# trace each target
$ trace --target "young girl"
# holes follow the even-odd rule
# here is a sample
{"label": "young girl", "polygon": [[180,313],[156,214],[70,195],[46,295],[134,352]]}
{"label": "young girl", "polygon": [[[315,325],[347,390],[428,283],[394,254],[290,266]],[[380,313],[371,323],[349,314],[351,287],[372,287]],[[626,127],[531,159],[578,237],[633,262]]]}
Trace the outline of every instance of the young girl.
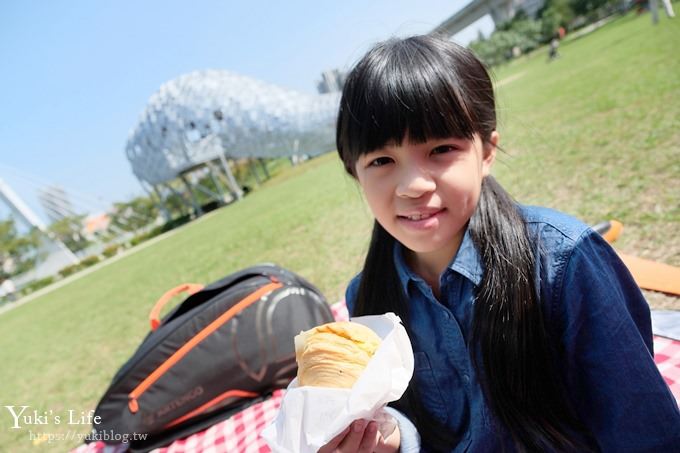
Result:
{"label": "young girl", "polygon": [[652,358],[652,336],[649,308],[633,279],[614,251],[593,231],[573,218],[548,209],[518,205],[490,175],[499,140],[492,83],[483,65],[465,48],[429,35],[387,41],[370,50],[350,73],[343,92],[337,126],[337,148],[347,172],[357,180],[376,219],[364,269],[348,286],[346,301],[353,316],[395,312],[403,319],[415,352],[415,373],[407,392],[395,406],[400,428],[387,439],[381,439],[374,424],[358,421],[326,445],[321,451],[373,451],[420,450],[488,452],[505,451],[680,451],[680,411]]}

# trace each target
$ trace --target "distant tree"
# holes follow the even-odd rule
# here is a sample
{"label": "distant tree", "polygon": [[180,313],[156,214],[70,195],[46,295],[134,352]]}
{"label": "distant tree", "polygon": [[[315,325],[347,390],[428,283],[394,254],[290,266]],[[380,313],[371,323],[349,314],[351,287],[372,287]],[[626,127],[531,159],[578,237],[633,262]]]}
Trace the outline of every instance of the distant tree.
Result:
{"label": "distant tree", "polygon": [[34,266],[37,255],[37,249],[40,242],[40,232],[35,228],[23,235],[18,232],[13,218],[9,218],[4,220],[0,220],[0,277],[8,277],[25,272]]}
{"label": "distant tree", "polygon": [[514,28],[517,23],[525,21],[531,19],[523,9],[519,9],[510,20],[504,22],[500,24],[496,27],[496,30],[503,31],[508,31]]}
{"label": "distant tree", "polygon": [[610,4],[618,2],[618,0],[613,1],[611,0],[570,0],[570,4],[573,11],[576,15],[582,15],[587,16],[597,10]]}
{"label": "distant tree", "polygon": [[114,208],[111,214],[111,225],[120,230],[133,232],[151,223],[157,219],[159,212],[157,207],[153,200],[148,197],[140,196],[126,202],[119,202],[114,204]]}
{"label": "distant tree", "polygon": [[175,193],[171,193],[165,197],[164,202],[163,202],[171,217],[175,218],[183,216],[189,213],[190,209],[186,205],[185,201],[179,194]]}
{"label": "distant tree", "polygon": [[514,39],[516,39],[512,47],[518,46],[523,53],[529,52],[539,46],[541,39],[541,24],[538,20],[527,19],[522,21],[516,22],[511,30],[515,35]]}
{"label": "distant tree", "polygon": [[546,0],[546,1],[537,13],[537,18],[542,20],[548,10],[552,10],[553,11],[565,19],[565,22],[560,25],[564,26],[567,25],[569,21],[573,20],[575,13],[572,4],[575,0]]}
{"label": "distant tree", "polygon": [[547,42],[552,38],[561,26],[568,30],[575,15],[569,0],[548,0],[538,13],[541,24],[541,28],[542,42]]}
{"label": "distant tree", "polygon": [[92,243],[83,234],[83,221],[85,217],[84,215],[73,216],[65,217],[53,223],[49,226],[48,230],[70,250],[75,253],[88,247]]}
{"label": "distant tree", "polygon": [[512,58],[513,53],[512,48],[517,47],[524,53],[528,52],[536,48],[539,44],[541,40],[541,25],[538,21],[526,18],[521,20],[511,22],[511,28],[495,31],[486,39],[482,41],[473,41],[469,46],[484,63],[490,66],[496,66]]}

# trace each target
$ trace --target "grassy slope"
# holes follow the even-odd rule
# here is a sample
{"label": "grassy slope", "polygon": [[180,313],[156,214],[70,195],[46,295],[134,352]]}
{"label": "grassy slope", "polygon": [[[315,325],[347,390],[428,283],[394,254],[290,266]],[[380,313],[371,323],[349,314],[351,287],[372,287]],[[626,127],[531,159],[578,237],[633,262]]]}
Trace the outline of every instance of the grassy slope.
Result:
{"label": "grassy slope", "polygon": [[498,72],[497,79],[502,80],[517,74],[524,74],[500,88],[501,126],[503,141],[510,155],[502,159],[508,164],[496,167],[499,177],[517,198],[526,202],[555,206],[591,222],[614,217],[624,221],[627,229],[618,246],[680,265],[680,234],[672,235],[680,219],[680,87],[680,61],[672,47],[680,40],[680,21],[663,19],[657,27],[652,27],[648,15],[640,17],[629,16],[607,25],[588,36],[564,43],[560,49],[561,59],[547,64],[545,50]]}
{"label": "grassy slope", "polygon": [[[511,192],[522,202],[552,206],[575,215],[591,223],[613,218],[623,221],[626,230],[615,246],[620,250],[680,267],[680,82],[680,60],[674,47],[680,40],[680,20],[670,20],[661,13],[660,24],[652,27],[649,15],[639,16],[629,15],[578,39],[568,39],[560,48],[561,58],[548,64],[544,49],[503,68],[495,75],[499,81],[511,80],[499,88],[502,141],[508,152],[496,169],[496,174]],[[679,299],[646,292],[651,304],[659,308],[680,309]]]}
{"label": "grassy slope", "polygon": [[[345,282],[359,269],[370,228],[370,217],[352,181],[344,175],[335,156],[327,155],[279,175],[244,200],[194,222],[172,236],[1,316],[0,361],[0,404],[28,405],[57,414],[92,409],[115,371],[133,351],[147,331],[146,314],[157,297],[168,288],[185,281],[209,282],[240,268],[262,261],[273,261],[294,270],[318,285],[331,301],[340,298]],[[648,16],[623,18],[583,38],[564,43],[560,50],[562,58],[547,65],[543,50],[499,70],[498,80],[514,80],[500,87],[502,141],[507,152],[496,167],[496,175],[520,201],[553,206],[592,222],[612,217],[623,220],[627,228],[618,246],[628,252],[680,265],[679,205],[680,181],[680,61],[671,45],[680,41],[680,21],[662,20],[658,27],[652,27]],[[26,451],[31,447],[27,431],[9,431],[11,417],[0,407],[0,451]],[[86,433],[87,427],[45,426],[36,431],[59,433],[73,427]],[[61,442],[50,446],[53,451],[62,451],[75,443]]]}
{"label": "grassy slope", "polygon": [[[0,317],[0,328],[5,334],[0,341],[0,363],[9,365],[0,369],[0,393],[3,404],[26,405],[60,414],[72,409],[83,410],[93,408],[114,372],[131,354],[148,330],[147,315],[156,298],[169,288],[183,282],[211,282],[243,267],[265,261],[278,263],[303,275],[323,289],[332,301],[341,297],[344,285],[360,265],[360,257],[370,225],[370,218],[352,181],[344,175],[336,157],[331,154],[307,163],[270,182],[266,188],[252,193],[244,202],[235,204],[189,225],[167,239],[116,262]],[[28,446],[27,431],[7,431],[12,421],[5,408],[0,414],[0,452],[4,445]],[[70,427],[62,425],[41,429],[47,432],[62,432]]]}

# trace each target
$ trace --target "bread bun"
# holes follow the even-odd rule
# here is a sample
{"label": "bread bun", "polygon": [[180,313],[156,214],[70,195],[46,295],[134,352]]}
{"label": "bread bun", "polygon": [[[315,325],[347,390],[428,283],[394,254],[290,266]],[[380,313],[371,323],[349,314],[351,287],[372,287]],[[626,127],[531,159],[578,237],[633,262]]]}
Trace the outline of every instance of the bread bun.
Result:
{"label": "bread bun", "polygon": [[300,386],[309,386],[343,388],[351,388],[374,354],[380,344],[381,340],[376,333],[362,324],[344,321],[325,324],[303,332],[295,337],[295,349],[298,366],[298,382]]}

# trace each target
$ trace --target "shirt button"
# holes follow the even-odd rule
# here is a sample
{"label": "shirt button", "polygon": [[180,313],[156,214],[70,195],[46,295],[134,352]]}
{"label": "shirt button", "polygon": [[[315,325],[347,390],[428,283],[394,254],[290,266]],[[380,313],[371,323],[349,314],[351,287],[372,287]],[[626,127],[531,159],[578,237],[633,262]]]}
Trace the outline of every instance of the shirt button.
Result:
{"label": "shirt button", "polygon": [[463,376],[463,380],[466,385],[468,385],[470,383],[470,379],[469,375],[465,374]]}

